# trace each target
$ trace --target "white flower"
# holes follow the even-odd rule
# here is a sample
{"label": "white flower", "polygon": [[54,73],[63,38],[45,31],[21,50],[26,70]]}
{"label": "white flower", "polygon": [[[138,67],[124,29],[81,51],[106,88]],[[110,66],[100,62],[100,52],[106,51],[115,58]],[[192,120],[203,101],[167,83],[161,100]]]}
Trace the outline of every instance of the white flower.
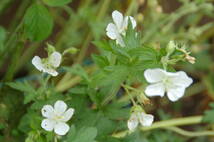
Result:
{"label": "white flower", "polygon": [[54,107],[50,106],[52,105],[47,105],[43,106],[42,111],[41,109],[42,115],[46,118],[42,121],[41,126],[41,127],[47,131],[53,131],[53,129],[55,133],[59,135],[65,135],[69,130],[70,129],[68,124],[65,123],[73,116],[74,110],[73,108],[69,108],[66,112],[67,106],[63,101],[58,100],[54,105]]}
{"label": "white flower", "polygon": [[182,71],[176,72],[168,72],[164,70],[158,68],[156,69],[147,69],[144,73],[144,75],[146,79],[152,85],[147,86],[145,92],[147,96],[159,96],[163,97],[165,93],[166,92],[169,99],[170,100],[174,102],[175,101],[176,101],[183,96],[186,88],[192,84],[193,80],[189,77],[188,77],[186,73]]}
{"label": "white flower", "polygon": [[108,37],[114,40],[116,40],[116,43],[121,45],[123,47],[125,46],[123,41],[122,36],[125,36],[127,27],[128,27],[128,19],[130,19],[132,24],[133,30],[136,26],[136,22],[135,20],[132,16],[128,16],[124,17],[123,16],[119,11],[116,10],[112,12],[112,16],[113,20],[114,23],[109,23],[107,26],[106,31],[107,31],[106,33]]}
{"label": "white flower", "polygon": [[131,115],[130,119],[128,121],[128,127],[130,131],[134,131],[138,125],[139,123],[143,126],[147,127],[152,125],[154,118],[154,116],[150,114],[146,114],[143,112],[133,112]]}
{"label": "white flower", "polygon": [[42,59],[38,56],[34,56],[33,60],[32,58],[32,63],[39,71],[48,73],[49,74],[53,76],[57,76],[58,74],[58,73],[55,69],[60,66],[62,56],[61,55],[59,52],[53,52],[48,58]]}

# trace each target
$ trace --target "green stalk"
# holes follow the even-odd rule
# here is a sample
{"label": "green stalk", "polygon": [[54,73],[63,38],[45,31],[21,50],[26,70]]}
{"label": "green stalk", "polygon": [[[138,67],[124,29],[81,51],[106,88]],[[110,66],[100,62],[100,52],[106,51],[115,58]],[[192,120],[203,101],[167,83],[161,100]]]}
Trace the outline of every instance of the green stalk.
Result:
{"label": "green stalk", "polygon": [[[82,47],[77,58],[76,64],[77,63],[81,63],[84,58],[84,57],[89,46],[90,42],[92,39],[92,34],[90,31],[86,37],[86,38],[85,42],[84,42]],[[100,11],[98,15],[96,20],[98,21],[102,19],[105,14],[106,13],[110,3],[110,0],[104,0],[103,4],[101,6]]]}
{"label": "green stalk", "polygon": [[135,9],[136,12],[138,9],[138,5],[137,0],[132,0],[131,3],[130,5],[129,3],[129,6],[126,12],[126,15],[131,15]]}
{"label": "green stalk", "polygon": [[34,44],[30,45],[29,46],[25,51],[20,58],[18,63],[17,64],[16,72],[20,70],[26,63],[27,62],[28,62],[33,55],[33,54],[38,47],[39,47],[39,43],[32,43]]}
{"label": "green stalk", "polygon": [[[77,84],[81,81],[82,81],[82,78],[78,76],[75,76],[75,77],[67,81],[62,84],[58,84],[56,87],[56,91],[61,92],[62,92],[72,87]],[[87,68],[86,71],[88,73],[90,73],[97,69],[96,66],[91,66]]]}
{"label": "green stalk", "polygon": [[142,131],[146,131],[159,128],[164,128],[174,126],[181,126],[186,125],[197,124],[201,123],[202,119],[202,116],[192,116],[192,117],[176,118],[177,119],[166,120],[154,123],[152,126],[148,127],[142,127],[141,129]]}
{"label": "green stalk", "polygon": [[[64,42],[68,39],[68,32],[71,32],[76,30],[74,29],[78,29],[84,24],[80,22],[82,21],[73,20],[72,17],[73,11],[69,8],[71,7],[64,7],[64,10],[70,14],[70,18],[66,25],[65,24],[65,28],[62,31],[62,32],[57,35],[58,42],[57,40],[56,44],[56,48],[58,48],[62,47]],[[69,81],[71,77],[72,77],[70,73],[66,73],[62,78],[57,84],[57,87],[55,88],[60,88],[60,85],[65,84],[66,84],[66,81]],[[81,1],[80,6],[78,9],[81,9],[90,5],[92,1],[93,0],[84,0],[84,2]],[[72,30],[71,28],[72,26]]]}
{"label": "green stalk", "polygon": [[[92,39],[92,33],[90,32],[89,31],[88,35],[87,35],[82,47],[77,58],[76,63],[81,63],[84,58],[84,57],[89,46],[90,42]],[[70,73],[66,73],[62,79],[61,79],[57,85],[57,90],[64,90],[66,88],[70,87],[69,86],[70,83],[72,85],[73,84],[71,80],[70,79],[71,76]],[[97,20],[101,20],[107,11],[108,7],[110,3],[110,0],[105,0],[102,5],[100,9],[100,11],[97,17]],[[64,85],[63,84],[64,84],[68,85],[65,87],[60,87]],[[60,88],[64,88],[62,89]]]}
{"label": "green stalk", "polygon": [[32,2],[33,1],[26,0],[22,0],[21,4],[16,12],[14,19],[13,17],[13,22],[12,20],[9,28],[9,31],[12,31],[16,26],[17,25],[18,25],[22,18],[25,12],[28,7]]}
{"label": "green stalk", "polygon": [[177,127],[166,127],[168,128],[163,128],[167,130],[173,131],[181,135],[189,137],[193,137],[208,136],[214,136],[214,131],[207,131],[193,132],[184,130]]}
{"label": "green stalk", "polygon": [[125,90],[129,97],[129,98],[132,102],[134,106],[137,106],[137,104],[134,99],[132,95],[131,95],[127,86],[123,84],[122,85],[122,86]]}
{"label": "green stalk", "polygon": [[0,16],[1,14],[5,9],[11,2],[13,0],[1,0],[0,3]]}
{"label": "green stalk", "polygon": [[[202,120],[202,116],[193,116],[191,117],[177,118],[169,120],[165,120],[153,123],[151,126],[147,127],[141,127],[140,130],[145,131],[147,131],[160,128],[168,128],[174,126],[180,126],[189,125],[196,124],[200,124]],[[125,131],[124,131],[111,135],[114,137],[121,138],[119,137],[124,137],[128,134],[131,133],[127,130]]]}
{"label": "green stalk", "polygon": [[154,26],[150,29],[149,28],[149,32],[143,36],[142,40],[142,44],[143,43],[150,41],[148,40],[153,38],[150,38],[155,35],[157,31],[161,29],[165,32],[169,30],[178,19],[185,15],[196,11],[202,9],[206,8],[206,5],[204,4],[199,5],[199,6],[194,3],[196,2],[190,2],[192,3],[188,3],[166,17],[164,19],[160,19],[160,22],[156,23],[158,24]]}
{"label": "green stalk", "polygon": [[15,72],[17,68],[17,64],[19,60],[21,53],[22,50],[24,46],[24,43],[22,42],[20,43],[18,43],[14,50],[15,50],[11,60],[10,62],[11,62],[9,67],[4,78],[5,81],[11,81],[13,79]]}

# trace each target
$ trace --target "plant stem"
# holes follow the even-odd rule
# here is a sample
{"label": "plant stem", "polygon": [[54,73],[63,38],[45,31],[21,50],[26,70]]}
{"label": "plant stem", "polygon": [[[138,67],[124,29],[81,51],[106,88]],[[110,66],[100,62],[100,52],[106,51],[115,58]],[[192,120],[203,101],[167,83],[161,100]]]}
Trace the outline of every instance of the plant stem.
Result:
{"label": "plant stem", "polygon": [[[89,46],[89,44],[92,38],[92,34],[90,31],[86,37],[86,38],[85,42],[84,42],[82,47],[79,53],[79,57],[78,55],[76,63],[81,63],[84,58],[84,57]],[[98,15],[96,20],[101,20],[105,14],[107,10],[110,3],[110,0],[104,0],[104,2],[103,2]]]}
{"label": "plant stem", "polygon": [[[92,34],[90,31],[87,36],[79,53],[79,56],[77,58],[76,63],[81,63],[85,55],[90,42],[92,38]],[[70,78],[71,77],[70,73],[67,73],[63,76],[62,81],[61,79],[57,85],[57,89],[58,88],[57,90],[64,90],[70,86],[69,84],[73,85],[73,83]],[[107,10],[111,0],[105,0],[102,5],[100,9],[100,11],[97,17],[97,20],[101,20],[105,14]],[[62,87],[62,84],[64,84],[65,86],[66,82],[68,82],[68,85],[65,87]],[[74,82],[75,84],[76,80],[78,83],[78,81],[77,77]],[[88,3],[89,5],[91,1],[89,1]],[[79,25],[81,24],[76,24]]]}
{"label": "plant stem", "polygon": [[57,142],[57,136],[54,136],[54,142]]}
{"label": "plant stem", "polygon": [[35,51],[39,46],[41,44],[37,43],[34,43],[30,45],[29,46],[21,56],[18,63],[17,62],[17,66],[16,71],[20,71],[18,70],[22,69],[23,66],[26,65],[26,62],[29,61],[29,60],[33,55]]}
{"label": "plant stem", "polygon": [[122,84],[122,86],[125,90],[133,104],[134,105],[136,106],[137,105],[135,101],[130,93],[128,88],[127,85]]}
{"label": "plant stem", "polygon": [[192,116],[192,117],[176,118],[177,119],[166,120],[154,123],[152,126],[148,127],[142,127],[141,130],[145,131],[159,128],[163,128],[173,126],[177,126],[188,125],[201,123],[202,117],[203,116]]}
{"label": "plant stem", "polygon": [[184,130],[177,127],[169,127],[165,128],[162,129],[164,129],[173,131],[181,135],[189,137],[193,137],[206,136],[214,136],[214,131],[207,131],[193,132]]}
{"label": "plant stem", "polygon": [[11,81],[13,78],[17,69],[17,64],[19,60],[21,53],[22,50],[24,46],[24,43],[20,42],[18,43],[17,44],[14,50],[15,50],[14,55],[12,57],[10,63],[11,61],[10,65],[7,70],[8,70],[5,75],[4,78],[5,81]]}
{"label": "plant stem", "polygon": [[[61,92],[65,91],[66,90],[79,83],[82,79],[81,77],[77,76],[75,76],[75,77],[65,82],[61,83],[56,86],[56,91]],[[95,66],[91,66],[87,68],[86,71],[88,73],[90,73],[94,71],[94,69],[95,71],[97,67]],[[68,75],[70,75],[69,73]]]}
{"label": "plant stem", "polygon": [[[145,131],[161,128],[166,128],[174,126],[181,126],[186,125],[197,124],[201,123],[202,117],[203,116],[192,116],[192,117],[176,118],[174,119],[161,121],[153,123],[151,126],[147,127],[143,127],[139,128],[143,131]],[[122,137],[126,136],[129,132],[128,130],[120,132],[112,135],[115,137]]]}
{"label": "plant stem", "polygon": [[137,0],[132,0],[131,3],[130,5],[129,3],[129,6],[126,12],[126,15],[132,15],[130,14],[134,11],[132,10],[135,10],[137,11],[138,9],[138,5]]}

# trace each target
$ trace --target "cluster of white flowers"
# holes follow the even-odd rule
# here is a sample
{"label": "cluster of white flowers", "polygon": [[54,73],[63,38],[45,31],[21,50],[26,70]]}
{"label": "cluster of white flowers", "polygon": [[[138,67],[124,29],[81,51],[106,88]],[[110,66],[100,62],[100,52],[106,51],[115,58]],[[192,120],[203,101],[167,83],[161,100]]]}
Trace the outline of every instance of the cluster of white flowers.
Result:
{"label": "cluster of white flowers", "polygon": [[67,106],[63,101],[59,100],[54,104],[54,107],[50,106],[52,105],[47,105],[43,106],[42,111],[41,109],[42,115],[46,118],[42,121],[41,126],[41,127],[47,131],[53,131],[53,129],[55,133],[59,135],[64,135],[68,132],[70,128],[68,124],[65,123],[69,120],[70,120],[74,113],[74,109],[73,108],[69,108],[67,111]]}
{"label": "cluster of white flowers", "polygon": [[56,70],[57,66],[58,68],[61,62],[61,59],[62,57],[60,53],[55,51],[56,52],[54,52],[47,58],[42,59],[38,56],[36,56],[32,59],[32,63],[39,71],[47,73],[53,76],[57,76],[58,74],[58,72]]}
{"label": "cluster of white flowers", "polygon": [[110,23],[107,25],[106,32],[107,36],[113,40],[116,40],[116,43],[123,47],[125,46],[123,39],[123,37],[121,37],[126,35],[126,31],[128,26],[128,20],[130,19],[133,29],[136,27],[136,22],[134,18],[130,16],[123,17],[123,15],[118,11],[116,10],[112,12],[112,16],[113,20],[114,23]]}
{"label": "cluster of white flowers", "polygon": [[[186,73],[182,71],[176,72],[168,72],[162,69],[157,68],[155,69],[147,69],[144,73],[145,79],[151,84],[147,86],[145,90],[145,94],[150,97],[153,96],[159,96],[163,97],[165,93],[166,93],[169,99],[170,100],[174,102],[181,98],[184,94],[185,93],[185,89],[191,85],[193,81],[190,77],[188,77]],[[133,17],[129,16],[124,17],[121,13],[117,11],[113,11],[112,15],[113,21],[115,23],[110,23],[107,25],[106,32],[107,36],[113,40],[116,40],[116,43],[123,47],[125,46],[123,39],[123,35],[125,37],[128,24],[128,19],[130,19],[133,29],[136,27],[136,22]],[[128,121],[128,126],[129,130],[133,131],[138,125],[139,123],[143,126],[150,126],[154,120],[154,116],[149,114],[147,114],[142,111],[132,112],[130,119]]]}
{"label": "cluster of white flowers", "polygon": [[[155,69],[147,69],[144,73],[145,79],[151,84],[146,87],[145,92],[146,96],[159,96],[163,97],[165,93],[166,93],[170,101],[176,101],[183,96],[186,88],[192,84],[192,78],[188,77],[186,73],[182,71],[176,72],[168,72],[162,69],[157,68]],[[68,124],[65,123],[70,120],[74,112],[74,108],[69,108],[66,112],[67,106],[63,101],[58,101],[54,104],[54,108],[50,105],[45,105],[42,109],[42,115],[46,118],[42,121],[41,126],[42,128],[48,131],[53,131],[59,135],[64,135],[68,132],[70,128]],[[123,47],[125,46],[123,39],[123,36],[125,36],[128,25],[128,20],[130,19],[133,29],[136,27],[136,22],[133,17],[129,16],[124,17],[121,13],[115,10],[112,14],[113,22],[115,23],[110,23],[107,25],[106,32],[107,36],[113,40],[116,40],[116,43]],[[42,59],[40,57],[36,56],[32,59],[32,63],[39,71],[47,73],[53,76],[59,75],[56,69],[60,65],[62,56],[59,52],[53,51],[48,58]],[[154,120],[154,116],[150,114],[146,114],[142,109],[138,107],[139,108],[132,112],[127,124],[130,131],[134,131],[137,127],[139,123],[143,126],[151,126]]]}

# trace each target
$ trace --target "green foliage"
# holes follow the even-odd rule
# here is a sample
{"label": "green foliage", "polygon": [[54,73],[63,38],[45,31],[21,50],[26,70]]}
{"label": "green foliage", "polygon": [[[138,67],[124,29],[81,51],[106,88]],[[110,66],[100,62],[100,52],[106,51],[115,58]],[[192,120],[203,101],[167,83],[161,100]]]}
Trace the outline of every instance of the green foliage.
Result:
{"label": "green foliage", "polygon": [[206,111],[203,118],[203,122],[212,123],[213,125],[214,121],[214,118],[213,120],[214,116],[214,103],[212,103],[210,104],[211,110]]}
{"label": "green foliage", "polygon": [[90,80],[88,76],[88,75],[84,69],[81,65],[77,64],[78,65],[74,65],[74,66],[70,68],[68,67],[64,67],[65,70],[69,72],[79,76],[83,78],[84,79],[89,82]]}
{"label": "green foliage", "polygon": [[27,82],[10,82],[12,83],[7,83],[10,87],[20,91],[24,93],[25,96],[24,100],[24,104],[26,104],[30,102],[31,101],[35,100],[35,98],[36,98],[38,94],[34,88]]}
{"label": "green foliage", "polygon": [[[71,4],[72,0],[22,0],[17,6],[10,0],[2,0],[0,4],[0,15],[1,19],[0,34],[0,75],[2,79],[9,71],[7,65],[14,67],[13,75],[15,79],[8,83],[1,79],[0,88],[0,141],[24,142],[54,142],[55,132],[46,131],[41,127],[41,123],[44,118],[41,114],[41,110],[44,105],[53,105],[58,99],[66,102],[68,108],[72,107],[75,111],[73,116],[67,123],[71,128],[65,136],[58,136],[57,142],[191,142],[209,142],[213,139],[206,136],[198,138],[190,138],[176,133],[169,130],[161,129],[142,131],[138,128],[133,132],[121,137],[114,137],[127,132],[127,121],[130,116],[131,107],[136,103],[141,106],[144,111],[155,115],[155,121],[169,120],[176,117],[196,115],[207,107],[207,102],[213,99],[214,92],[212,50],[213,22],[209,19],[213,18],[214,6],[207,0],[179,0],[179,4],[167,1],[150,0],[145,2],[124,0],[125,2],[105,0],[101,1],[95,0],[83,0],[75,1]],[[186,98],[176,103],[170,103],[164,99],[151,99],[144,96],[146,83],[144,76],[144,71],[151,68],[163,68],[169,71],[185,70],[203,90],[194,86],[187,93]],[[33,56],[46,56],[40,48],[44,46],[45,42],[49,43],[48,54],[56,49],[63,55],[63,61],[58,70],[59,74],[56,78],[45,74],[34,75],[35,67],[31,64]],[[125,46],[121,47],[117,42],[106,37],[106,27],[110,20],[110,14],[114,9],[118,10],[135,18],[137,22],[137,27],[133,29],[130,19],[125,33],[121,34]],[[211,109],[204,112],[203,121],[207,125],[188,126],[189,130],[201,131],[205,128],[212,128],[214,113],[214,106],[212,102]],[[193,52],[192,56],[196,57],[196,64],[181,64],[181,61],[187,61],[185,53]],[[172,40],[179,42],[172,48],[166,45]],[[80,56],[85,57],[82,63],[76,61]],[[8,12],[12,18],[3,18]],[[181,49],[180,43],[187,46]],[[61,85],[67,89],[60,90]],[[14,57],[19,60],[14,62]],[[21,44],[25,48],[19,48]],[[194,90],[195,95],[190,91]]]}
{"label": "green foliage", "polygon": [[51,34],[53,26],[53,19],[49,12],[47,8],[40,4],[32,4],[27,10],[24,17],[24,30],[27,37],[28,38],[33,41],[41,41],[45,39]]}
{"label": "green foliage", "polygon": [[94,127],[83,127],[79,130],[77,132],[74,126],[71,126],[71,129],[67,137],[67,140],[63,141],[66,142],[87,142],[85,141],[90,142],[96,142],[95,139],[97,135],[97,129]]}
{"label": "green foliage", "polygon": [[43,0],[43,2],[49,6],[57,7],[58,6],[63,6],[73,1],[71,0]]}
{"label": "green foliage", "polygon": [[6,32],[4,28],[0,26],[0,51],[1,53],[4,49],[4,42],[6,38]]}

